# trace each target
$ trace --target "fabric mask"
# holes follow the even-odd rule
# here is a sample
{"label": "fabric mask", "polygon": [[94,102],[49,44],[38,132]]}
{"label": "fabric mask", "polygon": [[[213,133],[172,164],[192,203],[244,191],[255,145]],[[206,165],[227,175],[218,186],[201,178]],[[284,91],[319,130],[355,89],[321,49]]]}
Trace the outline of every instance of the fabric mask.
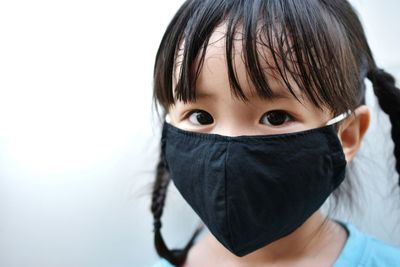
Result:
{"label": "fabric mask", "polygon": [[318,210],[327,198],[344,179],[346,162],[340,141],[332,124],[345,118],[345,113],[328,122],[329,126],[298,132],[275,135],[238,136],[234,137],[185,131],[165,122],[163,126],[162,139],[162,151],[172,180],[184,198],[199,216],[217,240],[237,256],[243,256],[256,250],[291,233],[304,223],[314,212]]}

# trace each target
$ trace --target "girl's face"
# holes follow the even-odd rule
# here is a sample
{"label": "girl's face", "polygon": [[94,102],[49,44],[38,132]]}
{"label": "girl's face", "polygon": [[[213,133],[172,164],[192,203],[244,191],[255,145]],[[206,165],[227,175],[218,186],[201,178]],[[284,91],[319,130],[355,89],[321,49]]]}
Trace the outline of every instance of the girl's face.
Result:
{"label": "girl's face", "polygon": [[[293,81],[292,85],[301,102],[294,97],[279,79],[276,79],[271,71],[266,73],[274,93],[273,98],[263,99],[257,95],[252,84],[248,82],[245,66],[241,56],[241,41],[237,41],[235,48],[235,61],[238,80],[248,100],[247,103],[233,95],[229,83],[225,57],[225,43],[224,32],[217,29],[211,37],[202,69],[196,84],[196,101],[187,103],[178,101],[170,107],[169,112],[170,123],[179,128],[190,131],[217,134],[228,136],[280,134],[299,131],[320,127],[326,124],[332,117],[328,109],[322,110],[313,105],[301,92]],[[180,67],[178,63],[175,73],[179,73]],[[177,62],[181,60],[178,55]]]}

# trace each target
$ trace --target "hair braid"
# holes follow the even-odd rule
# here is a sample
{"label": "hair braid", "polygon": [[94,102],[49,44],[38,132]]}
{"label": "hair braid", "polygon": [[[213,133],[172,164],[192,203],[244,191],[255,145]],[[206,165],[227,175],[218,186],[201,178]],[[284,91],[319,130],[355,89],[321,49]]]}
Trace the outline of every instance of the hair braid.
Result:
{"label": "hair braid", "polygon": [[[392,138],[394,142],[394,153],[396,160],[396,169],[400,177],[400,91],[395,85],[395,79],[393,76],[381,69],[375,69],[368,72],[367,76],[371,81],[373,85],[374,92],[378,99],[379,104],[382,110],[388,115],[392,125],[391,132]],[[400,178],[399,180],[399,186],[400,184]]]}
{"label": "hair braid", "polygon": [[154,232],[155,234],[154,239],[156,250],[159,256],[167,260],[175,266],[181,266],[185,261],[189,250],[192,246],[196,237],[201,231],[202,227],[197,228],[192,237],[187,244],[184,249],[174,250],[170,250],[165,243],[161,233],[161,226],[162,228],[161,218],[165,202],[168,186],[170,182],[170,177],[166,166],[164,157],[162,151],[161,153],[160,159],[157,165],[156,172],[156,179],[153,187],[151,207],[151,211],[153,215],[154,225]]}

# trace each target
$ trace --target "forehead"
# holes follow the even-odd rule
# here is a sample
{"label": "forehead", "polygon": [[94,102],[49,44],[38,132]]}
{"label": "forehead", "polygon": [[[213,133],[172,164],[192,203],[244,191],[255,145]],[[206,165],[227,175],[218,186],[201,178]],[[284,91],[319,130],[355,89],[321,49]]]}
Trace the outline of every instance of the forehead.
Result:
{"label": "forehead", "polygon": [[[232,83],[232,75],[236,79],[237,85],[245,97],[243,100],[256,97],[267,98],[271,99],[285,97],[290,98],[294,98],[300,101],[304,100],[305,96],[296,84],[290,73],[286,73],[284,81],[281,74],[277,68],[277,63],[263,42],[261,33],[258,37],[260,41],[256,48],[257,57],[261,58],[260,62],[260,67],[265,76],[260,78],[264,78],[268,81],[268,85],[270,92],[269,96],[261,95],[257,90],[257,86],[252,79],[250,70],[248,68],[248,62],[246,65],[246,56],[244,52],[243,33],[239,27],[233,36],[232,49],[230,57],[228,59],[227,44],[227,25],[224,23],[215,28],[209,39],[207,46],[200,53],[205,52],[204,56],[201,60],[197,59],[196,65],[200,66],[196,80],[196,87],[191,89],[196,91],[196,95],[206,95],[211,96],[219,91],[216,89],[225,88],[227,83],[232,90],[236,86]],[[182,63],[184,60],[185,41],[183,40],[178,48],[175,62],[174,85],[177,84],[181,74]],[[232,64],[233,73],[229,73],[228,64]],[[241,97],[231,91],[233,97]],[[289,90],[288,86],[292,87]]]}

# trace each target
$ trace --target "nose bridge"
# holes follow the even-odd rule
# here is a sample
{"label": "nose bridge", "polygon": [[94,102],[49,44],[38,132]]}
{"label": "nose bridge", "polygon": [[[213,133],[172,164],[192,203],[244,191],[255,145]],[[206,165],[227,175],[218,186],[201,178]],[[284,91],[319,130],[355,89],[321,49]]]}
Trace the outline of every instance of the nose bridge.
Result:
{"label": "nose bridge", "polygon": [[233,137],[235,136],[244,135],[243,131],[242,130],[237,128],[237,126],[231,124],[225,123],[223,125],[219,125],[216,127],[214,129],[213,133],[225,136],[229,136]]}
{"label": "nose bridge", "polygon": [[254,123],[257,112],[255,112],[254,107],[248,104],[236,99],[231,96],[230,98],[224,98],[224,101],[219,104],[216,112],[215,125],[212,132],[213,133],[225,136],[228,136],[253,135],[257,134],[257,125]]}
{"label": "nose bridge", "polygon": [[234,118],[234,115],[233,117],[227,118],[222,118],[218,120],[216,125],[213,130],[213,133],[225,136],[232,136],[230,137],[245,135],[255,135],[257,132],[254,126],[253,124],[252,126],[251,120],[247,120],[247,121],[242,118]]}

